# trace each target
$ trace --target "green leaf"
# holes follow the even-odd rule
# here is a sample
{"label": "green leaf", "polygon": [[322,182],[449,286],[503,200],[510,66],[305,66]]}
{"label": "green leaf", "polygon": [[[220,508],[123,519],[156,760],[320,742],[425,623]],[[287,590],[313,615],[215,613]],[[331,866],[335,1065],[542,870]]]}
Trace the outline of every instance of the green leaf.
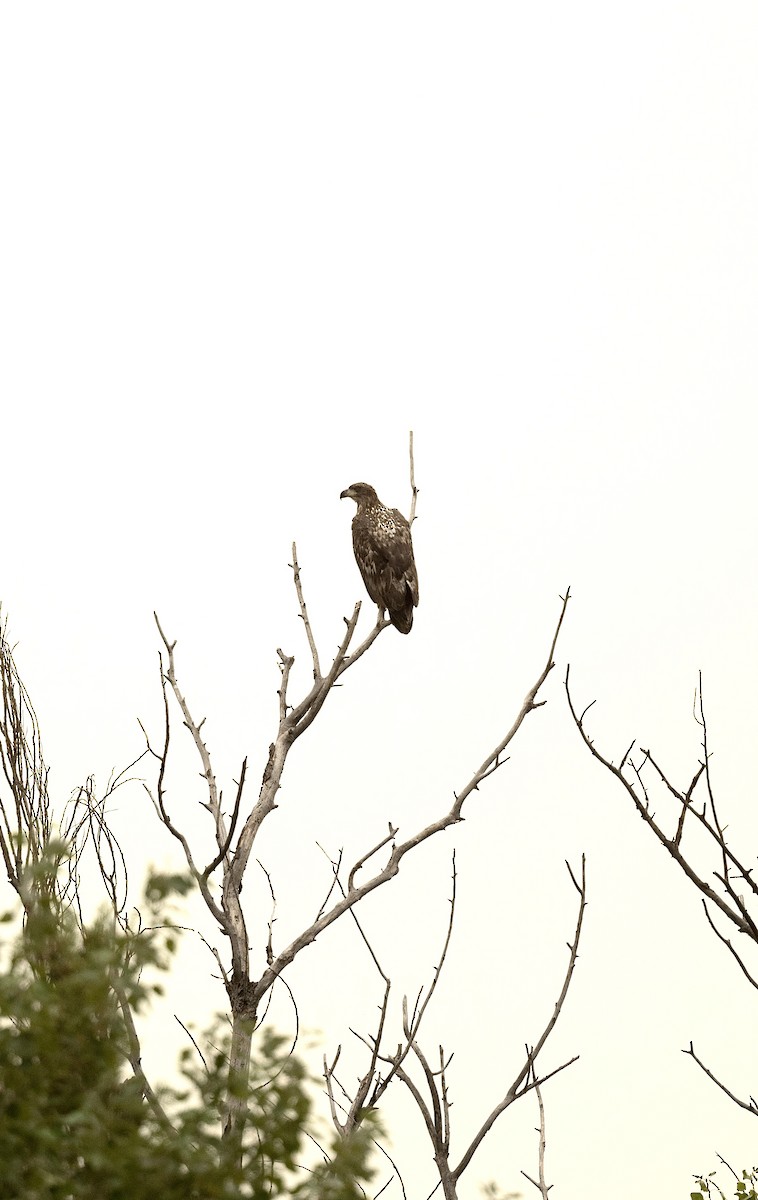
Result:
{"label": "green leaf", "polygon": [[[228,1098],[230,1037],[227,1024],[219,1017],[210,1029],[193,1036],[205,1060],[193,1048],[181,1057],[181,1087],[170,1089],[150,1080],[162,1108],[158,1111],[145,1101],[141,1082],[123,1073],[129,1039],[116,991],[144,1016],[156,988],[139,982],[144,966],[163,972],[171,965],[162,929],[143,929],[137,937],[121,931],[109,917],[83,927],[56,902],[54,889],[48,888],[0,959],[0,1154],[2,1195],[24,1200],[67,1196],[90,1200],[160,1196],[162,1200],[226,1200],[283,1200],[292,1196],[292,1174],[302,1163],[311,1103],[310,1079],[287,1040],[264,1028],[254,1033],[250,1077],[237,1080],[249,1114],[238,1164],[223,1158],[220,1111]],[[369,1165],[374,1127],[369,1113],[353,1137],[330,1148],[330,1164],[317,1166],[309,1200],[361,1200],[372,1172]],[[171,904],[179,890],[176,876],[163,876],[153,883],[155,904]],[[153,907],[157,925],[164,925],[162,909]]]}

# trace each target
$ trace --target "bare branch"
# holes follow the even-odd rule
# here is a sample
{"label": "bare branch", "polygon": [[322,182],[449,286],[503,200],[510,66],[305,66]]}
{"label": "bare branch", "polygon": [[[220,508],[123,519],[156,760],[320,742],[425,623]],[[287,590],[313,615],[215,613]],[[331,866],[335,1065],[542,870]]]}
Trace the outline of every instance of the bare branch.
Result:
{"label": "bare branch", "polygon": [[721,1155],[717,1153],[716,1156],[722,1164],[724,1166],[728,1169],[735,1179],[739,1182],[740,1178],[737,1173],[725,1159]]}
{"label": "bare branch", "polygon": [[239,890],[244,872],[258,831],[265,817],[276,807],[275,800],[288,753],[295,740],[310,726],[323,705],[338,676],[346,669],[346,652],[356,628],[360,607],[358,602],[347,625],[345,635],[326,677],[317,679],[306,697],[294,708],[287,712],[286,683],[294,659],[288,658],[279,650],[284,679],[280,691],[280,722],[276,740],[270,746],[268,763],[264,772],[260,794],[241,830],[230,866],[229,877],[230,885]]}
{"label": "bare branch", "polygon": [[271,915],[267,923],[268,933],[266,948],[266,960],[269,964],[274,960],[273,943],[273,925],[276,919],[276,897],[270,873],[259,860],[256,861],[266,877],[268,884],[272,902],[272,906]]}
{"label": "bare branch", "polygon": [[522,1175],[537,1188],[544,1200],[547,1200],[548,1194],[552,1186],[546,1184],[544,1168],[545,1148],[546,1149],[544,1104],[542,1098],[540,1086],[536,1084],[534,1089],[537,1097],[540,1117],[539,1131],[538,1165],[539,1177],[538,1181],[533,1180],[526,1172],[522,1170]]}
{"label": "bare branch", "polygon": [[[231,920],[217,903],[208,888],[208,877],[196,866],[187,838],[172,821],[165,807],[165,778],[170,742],[170,718],[167,689],[167,685],[171,686],[183,715],[185,724],[192,736],[196,746],[200,752],[212,805],[218,805],[216,786],[208,752],[200,736],[200,727],[194,723],[186,703],[177,685],[174,663],[174,650],[177,642],[169,643],[161,627],[158,617],[154,613],[154,618],[168,655],[168,665],[165,671],[160,657],[161,684],[164,700],[164,745],[161,753],[153,752],[148,740],[148,748],[159,760],[159,771],[155,797],[147,784],[143,785],[163,823],[172,835],[181,845],[190,871],[195,879],[208,909],[223,931],[231,937]],[[215,820],[218,815],[212,810]]]}
{"label": "bare branch", "polygon": [[410,482],[412,498],[409,519],[409,525],[412,526],[416,518],[416,509],[418,490],[415,481],[414,446],[413,443],[413,431],[409,432],[409,453],[410,475]]}
{"label": "bare branch", "polygon": [[205,718],[198,723],[193,720],[186,701],[178,685],[175,671],[174,656],[175,642],[169,644],[156,614],[154,614],[155,621],[168,654],[168,663],[165,678],[173,692],[183,716],[184,722],[192,737],[203,767],[202,776],[206,781],[208,787],[211,812],[215,815],[218,811],[219,803],[218,791],[216,781],[207,747],[200,735]]}
{"label": "bare branch", "polygon": [[[738,888],[741,882],[754,898],[758,893],[752,867],[747,867],[728,846],[725,827],[719,817],[711,777],[708,732],[703,699],[702,677],[699,673],[693,715],[701,731],[703,756],[685,792],[675,787],[649,750],[642,750],[643,762],[629,764],[635,779],[630,780],[597,750],[584,729],[583,718],[576,715],[569,688],[569,672],[567,668],[565,683],[568,704],[578,730],[593,756],[621,783],[638,812],[660,844],[665,848],[702,897],[703,909],[711,929],[728,950],[751,985],[758,988],[758,980],[748,968],[740,952],[717,926],[711,914],[711,906],[725,917],[754,944],[758,946],[758,925]],[[720,865],[711,874],[723,887],[727,899],[716,892],[710,882],[693,864],[692,858],[683,848],[685,820],[692,813],[687,830],[700,826],[714,845]],[[669,837],[651,810],[650,798],[642,774],[649,763],[666,792],[680,807],[673,836]],[[749,1102],[738,1099],[696,1056],[692,1042],[687,1052],[709,1077],[739,1106],[758,1115],[758,1107],[751,1096]],[[702,778],[705,782],[707,799],[697,806],[693,803],[694,791]]]}
{"label": "bare branch", "polygon": [[[388,617],[384,617],[378,616],[377,621],[373,628],[364,640],[351,655],[345,657],[334,678],[339,678],[365,654],[382,631],[392,624]],[[360,601],[356,606],[357,611],[360,607]]]}
{"label": "bare branch", "polygon": [[738,952],[732,944],[731,940],[721,933],[713,921],[708,910],[705,900],[701,901],[707,919],[710,926],[717,937],[728,949],[737,962],[740,969],[752,986],[758,989],[758,982],[748,970],[743,960]]}
{"label": "bare branch", "polygon": [[303,620],[312,657],[313,667],[313,676],[315,680],[321,680],[321,673],[318,654],[311,626],[309,620],[300,577],[300,570],[297,559],[296,542],[292,542],[292,566],[301,619]]}
{"label": "bare branch", "polygon": [[[573,703],[569,687],[569,667],[566,668],[565,689],[570,710],[577,728],[585,744],[592,754],[620,783],[629,796],[638,812],[659,842],[663,845],[685,874],[704,896],[708,899],[741,931],[755,940],[755,928],[750,919],[743,914],[744,906],[728,904],[695,869],[682,851],[679,825],[673,837],[668,837],[650,810],[649,798],[640,774],[641,767],[633,767],[642,795],[638,794],[633,783],[628,780],[622,771],[601,754],[587,734],[583,724],[584,713],[579,717]],[[672,795],[691,812],[712,837],[719,841],[718,830],[712,826],[705,815],[697,811],[691,803],[692,792],[701,772],[697,773],[687,793],[683,794],[671,786],[661,770],[650,757],[649,752],[642,750],[646,760],[652,764]],[[750,879],[749,873],[724,845],[723,850],[727,858],[738,870],[743,877]],[[733,889],[728,885],[729,894],[734,897]]]}
{"label": "bare branch", "polygon": [[[294,657],[285,655],[283,651],[279,648],[277,650],[282,678],[282,682],[278,693],[280,702],[279,709],[280,723],[284,722],[287,716],[287,690],[290,673],[295,661]],[[269,749],[272,753],[274,748],[273,743]]]}
{"label": "bare branch", "polygon": [[[576,963],[586,900],[586,869],[583,855],[580,882],[567,863],[570,877],[580,897],[574,940],[569,947],[569,962],[562,989],[553,1011],[535,1047],[526,1046],[526,1061],[504,1098],[487,1117],[455,1168],[451,1168],[449,1160],[451,1103],[447,1083],[447,1070],[452,1056],[446,1058],[440,1045],[438,1070],[433,1070],[418,1043],[412,1036],[408,1016],[407,997],[403,1003],[403,1030],[408,1044],[422,1069],[426,1082],[427,1098],[402,1064],[401,1049],[394,1058],[382,1057],[382,1061],[392,1062],[394,1074],[405,1084],[413,1097],[425,1123],[432,1145],[444,1200],[456,1200],[458,1179],[471,1161],[483,1139],[507,1107],[563,1070],[576,1060],[578,1055],[538,1077],[536,1070],[536,1060],[556,1022],[564,1003]],[[544,1180],[544,1165],[540,1176]],[[544,1164],[544,1146],[541,1160]]]}
{"label": "bare branch", "polygon": [[351,618],[345,620],[346,632],[326,677],[317,679],[307,696],[293,709],[287,721],[290,742],[294,742],[312,723],[323,705],[335,681],[351,664],[351,660],[346,660],[346,653],[354,634],[360,609],[360,602],[357,602]]}
{"label": "bare branch", "polygon": [[331,897],[335,890],[339,885],[339,871],[341,867],[343,852],[341,847],[336,861],[331,858],[321,844],[317,842],[316,844],[331,864],[333,873],[333,877],[325,897],[318,910],[316,919],[318,920],[323,913]]}
{"label": "bare branch", "polygon": [[89,846],[92,851],[115,919],[122,929],[126,930],[129,924],[127,914],[128,875],[126,860],[120,844],[108,820],[107,807],[114,794],[127,783],[137,782],[131,772],[150,752],[146,747],[131,763],[109,779],[103,797],[97,798],[94,777],[90,776],[72,795],[64,810],[61,822],[61,836],[67,844],[66,860],[61,864],[66,874],[66,881],[58,884],[58,895],[61,903],[73,905],[76,909],[80,925],[84,923],[80,900],[81,865]]}
{"label": "bare branch", "polygon": [[440,1093],[442,1101],[442,1144],[446,1151],[449,1149],[450,1141],[450,1103],[448,1093],[446,1077],[446,1067],[452,1059],[452,1055],[446,1061],[442,1047],[440,1044],[439,1049],[439,1054],[440,1068],[439,1072],[440,1082]]}
{"label": "bare branch", "polygon": [[198,1043],[194,1036],[186,1024],[179,1018],[177,1014],[174,1014],[174,1018],[184,1031],[189,1039],[192,1043],[203,1065],[206,1075],[208,1075],[209,1071],[205,1057],[202,1052]]}
{"label": "bare branch", "polygon": [[376,1064],[379,1059],[390,1067],[385,1076],[378,1075],[368,1104],[374,1108],[386,1091],[404,1061],[412,1049],[418,1054],[415,1043],[424,1016],[438,983],[451,940],[455,908],[456,884],[455,851],[453,853],[452,876],[453,881],[448,926],[440,958],[434,968],[434,976],[425,998],[421,1001],[421,992],[417,999],[412,1016],[409,1021],[407,996],[403,998],[403,1026],[405,1045],[399,1045],[394,1055],[379,1054],[390,989],[390,979],[381,968],[376,955],[352,909],[351,914],[378,970],[386,985],[377,1032],[370,1041],[360,1038],[371,1050],[371,1059],[369,1070],[363,1078],[370,1081],[376,1073]]}
{"label": "bare branch", "polygon": [[452,891],[450,901],[450,912],[446,934],[440,957],[434,968],[434,976],[426,996],[421,1003],[417,1002],[410,1024],[409,1033],[411,1039],[415,1039],[419,1032],[422,1020],[437,986],[446,959],[452,936],[455,912],[457,875],[455,849],[452,856]]}
{"label": "bare branch", "polygon": [[[440,1049],[439,1097],[435,1077],[415,1040],[441,971],[450,941],[455,897],[455,875],[450,923],[435,977],[422,1001],[420,993],[409,1025],[405,1001],[406,1044],[390,1059],[381,1053],[391,984],[353,910],[362,899],[397,875],[404,856],[428,839],[463,819],[462,811],[467,798],[508,759],[505,752],[528,714],[545,703],[536,698],[554,664],[554,653],[570,595],[566,591],[545,666],[525,698],[510,730],[455,797],[448,812],[399,843],[395,826],[388,824],[389,832],[358,857],[348,873],[346,889],[339,880],[339,864],[333,865],[334,881],[316,919],[277,954],[273,947],[273,915],[269,922],[265,969],[258,980],[250,979],[248,938],[240,898],[243,879],[261,824],[274,809],[289,750],[317,718],[331,691],[391,622],[380,614],[368,636],[351,652],[361,606],[356,604],[326,674],[322,675],[321,660],[308,613],[296,545],[292,545],[292,567],[299,612],[304,625],[313,668],[313,682],[306,694],[294,704],[287,698],[295,659],[278,649],[281,682],[278,692],[278,729],[270,747],[257,799],[245,815],[241,807],[247,760],[243,764],[228,830],[221,809],[222,796],[213,771],[210,753],[201,733],[204,722],[195,720],[178,683],[175,666],[175,642],[170,642],[155,616],[166,657],[161,659],[161,682],[164,696],[165,732],[163,751],[154,754],[159,762],[158,785],[153,802],[163,823],[179,842],[207,906],[229,940],[232,958],[232,972],[223,974],[232,1009],[232,1040],[229,1059],[230,1081],[248,1078],[251,1035],[263,1001],[271,996],[272,987],[295,957],[343,914],[350,912],[385,984],[375,1037],[363,1040],[370,1050],[370,1061],[343,1120],[338,1117],[335,1089],[341,1086],[335,1074],[340,1051],[331,1065],[324,1061],[324,1077],[335,1126],[346,1134],[359,1121],[373,1083],[376,1098],[388,1085],[377,1073],[380,1060],[389,1064],[389,1078],[400,1075],[404,1058],[411,1050],[425,1070],[433,1101],[431,1119],[439,1128],[444,1150],[449,1139],[449,1105],[446,1077],[447,1063]],[[169,690],[177,704],[198,755],[216,835],[217,852],[202,872],[196,867],[188,839],[167,813],[165,780],[170,740]],[[240,1162],[242,1132],[246,1119],[243,1099],[231,1088],[224,1120],[224,1139],[233,1158]],[[220,905],[209,892],[209,876],[220,866],[224,880]],[[412,433],[409,448],[412,499],[411,520],[415,519],[416,492]]]}
{"label": "bare branch", "polygon": [[218,815],[219,819],[217,823],[217,836],[221,842],[219,852],[209,865],[203,870],[203,876],[207,879],[227,856],[236,827],[245,779],[247,766],[247,756],[242,764],[233,811],[228,832],[223,836],[222,820],[220,810]]}
{"label": "bare branch", "polygon": [[758,1115],[758,1105],[752,1095],[748,1101],[743,1101],[728,1089],[708,1068],[699,1058],[694,1051],[692,1040],[688,1049],[681,1051],[686,1055],[691,1056],[709,1078],[737,1105],[753,1115]]}
{"label": "bare branch", "polygon": [[567,1067],[577,1060],[577,1055],[547,1074],[537,1077],[535,1067],[536,1061],[559,1017],[566,998],[576,964],[586,902],[586,872],[585,855],[582,859],[581,882],[580,884],[569,866],[569,874],[580,896],[580,902],[573,942],[569,945],[569,962],[561,991],[552,1014],[533,1048],[527,1052],[525,1063],[509,1088],[504,1098],[488,1116],[466,1150],[454,1172],[457,1180],[469,1164],[481,1142],[499,1117],[513,1102]]}
{"label": "bare branch", "polygon": [[[338,1130],[342,1128],[337,1112],[337,1106],[334,1095],[333,1086],[334,1082],[337,1082],[335,1072],[341,1053],[341,1046],[338,1046],[335,1056],[330,1066],[327,1061],[326,1054],[323,1057],[323,1075],[325,1080],[331,1115],[333,1123]],[[342,1089],[345,1096],[349,1103],[350,1099],[346,1092]]]}
{"label": "bare branch", "polygon": [[[758,893],[758,887],[752,877],[750,869],[746,868],[729,848],[717,817],[714,798],[710,784],[709,757],[706,750],[704,761],[700,764],[685,794],[673,786],[648,749],[643,751],[645,761],[649,762],[668,791],[682,806],[673,843],[678,847],[681,842],[685,814],[689,811],[716,844],[722,861],[722,871],[717,876],[723,883],[734,904],[750,927],[753,938],[758,941],[758,929],[754,924],[748,910],[731,885],[729,877],[730,866],[735,869],[739,878],[743,879],[754,893]],[[703,811],[697,810],[692,804],[692,798],[695,787],[703,774],[706,778],[712,815],[710,820],[704,805]],[[697,722],[705,729],[704,717]],[[636,773],[641,784],[640,768]]]}
{"label": "bare branch", "polygon": [[[402,1193],[403,1200],[407,1200],[407,1194],[402,1176],[397,1165],[384,1146],[375,1139],[373,1145],[386,1157],[394,1171]],[[385,1189],[392,1181],[391,1177],[387,1182],[376,1194],[374,1200],[378,1200],[378,1198]]]}
{"label": "bare branch", "polygon": [[349,874],[347,888],[348,893],[352,892],[354,888],[354,880],[357,873],[370,858],[386,845],[393,841],[398,831],[398,827],[393,827],[390,822],[388,834],[356,861]]}
{"label": "bare branch", "polygon": [[[362,884],[355,886],[289,944],[261,976],[254,988],[254,995],[256,1002],[268,991],[275,979],[294,959],[301,950],[315,941],[319,934],[372,891],[386,883],[398,873],[403,858],[420,844],[462,819],[462,808],[469,795],[476,790],[491,766],[515,736],[527,715],[542,704],[536,702],[536,697],[554,664],[553,655],[570,595],[569,589],[562,601],[562,606],[547,662],[537,681],[526,695],[516,720],[498,746],[485,760],[462,790],[454,796],[454,803],[448,812],[403,842],[395,843],[384,866]],[[366,860],[375,848],[360,858],[357,865]],[[240,852],[238,847],[234,862]]]}
{"label": "bare branch", "polygon": [[682,810],[680,814],[674,839],[675,845],[679,846],[681,842],[683,831],[685,817],[690,808],[691,803],[694,790],[705,768],[705,763],[699,765],[687,790],[682,801]]}

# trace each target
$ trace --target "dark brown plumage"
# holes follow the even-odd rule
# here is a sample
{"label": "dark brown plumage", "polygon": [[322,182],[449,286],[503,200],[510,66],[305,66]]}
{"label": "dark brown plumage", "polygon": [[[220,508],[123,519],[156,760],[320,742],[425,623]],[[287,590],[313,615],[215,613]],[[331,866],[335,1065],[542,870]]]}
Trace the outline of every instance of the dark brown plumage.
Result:
{"label": "dark brown plumage", "polygon": [[387,610],[392,624],[403,634],[409,634],[413,621],[413,610],[419,601],[418,581],[413,551],[410,526],[406,518],[396,509],[389,508],[381,503],[374,488],[365,483],[355,483],[341,493],[341,498],[355,499],[357,510],[352,522],[353,547],[357,563],[369,595],[382,611]]}

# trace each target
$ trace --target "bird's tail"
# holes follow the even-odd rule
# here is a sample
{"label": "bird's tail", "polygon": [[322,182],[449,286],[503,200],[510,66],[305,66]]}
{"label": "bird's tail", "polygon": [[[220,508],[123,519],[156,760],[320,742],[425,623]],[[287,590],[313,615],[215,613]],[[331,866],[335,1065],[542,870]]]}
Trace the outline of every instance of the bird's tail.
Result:
{"label": "bird's tail", "polygon": [[403,634],[408,634],[412,628],[413,620],[413,606],[409,605],[407,608],[396,610],[389,610],[389,615],[391,622],[396,629]]}

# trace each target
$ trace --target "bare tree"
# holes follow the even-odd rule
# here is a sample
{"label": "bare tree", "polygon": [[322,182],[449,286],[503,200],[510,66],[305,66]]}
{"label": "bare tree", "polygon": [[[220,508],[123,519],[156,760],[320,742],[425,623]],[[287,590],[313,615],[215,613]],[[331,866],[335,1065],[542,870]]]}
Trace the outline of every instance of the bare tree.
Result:
{"label": "bare tree", "polygon": [[[261,826],[277,805],[277,797],[289,753],[298,739],[313,725],[333,689],[372,646],[390,622],[381,612],[368,636],[353,649],[361,603],[344,622],[344,632],[336,653],[325,668],[310,625],[296,546],[292,546],[293,583],[310,653],[313,682],[306,694],[297,701],[290,700],[290,680],[295,658],[279,648],[278,722],[256,800],[246,804],[247,757],[241,763],[230,811],[222,810],[222,796],[202,727],[178,681],[175,645],[156,618],[163,646],[160,665],[164,704],[164,728],[161,747],[147,743],[159,766],[156,787],[148,789],[160,819],[179,844],[208,911],[226,940],[227,952],[213,948],[229,999],[232,1027],[229,1086],[224,1117],[224,1138],[231,1153],[238,1159],[246,1120],[244,1089],[236,1085],[249,1075],[252,1036],[264,998],[303,949],[346,914],[353,912],[365,897],[397,876],[405,857],[429,839],[460,821],[465,803],[506,760],[507,749],[528,715],[545,703],[536,698],[554,665],[553,656],[570,594],[564,596],[546,664],[526,696],[511,727],[437,819],[401,839],[398,828],[389,823],[384,832],[376,831],[367,848],[341,877],[341,864],[334,864],[333,885],[319,913],[286,946],[274,947],[271,923],[267,932],[267,965],[258,978],[251,977],[248,927],[253,915],[245,911],[241,896],[244,877]],[[200,863],[175,813],[168,810],[165,783],[172,741],[172,704],[177,707],[200,764],[205,793],[204,804],[212,819],[215,846]],[[415,1039],[424,1007],[405,1026],[406,1045],[398,1057],[388,1060],[381,1050],[381,1025],[373,1040],[370,1065],[341,1122],[336,1116],[333,1091],[329,1093],[336,1125],[346,1137],[360,1120],[365,1108],[376,1104],[391,1078],[407,1079],[403,1062],[411,1052],[423,1067],[425,1061]],[[533,1063],[560,1011],[560,1004],[506,1097],[476,1137],[454,1172],[445,1167],[453,1183],[469,1162],[480,1141],[501,1111],[540,1081]],[[412,522],[417,498],[411,441]],[[573,971],[581,919],[581,912],[564,994]],[[212,889],[211,880],[220,875],[220,893]],[[445,1111],[445,1084],[443,1072],[441,1106]],[[327,1087],[331,1088],[334,1068],[327,1072]],[[389,980],[380,1023],[386,1015]],[[584,904],[584,876],[582,872],[581,908]],[[444,1138],[442,1126],[433,1137]]]}
{"label": "bare tree", "polygon": [[[727,828],[718,809],[712,781],[708,735],[703,700],[702,677],[698,677],[694,716],[700,728],[702,754],[688,782],[683,787],[677,787],[650,750],[641,748],[635,755],[633,741],[617,765],[598,750],[588,732],[585,720],[594,700],[579,713],[571,694],[567,668],[565,686],[569,707],[577,729],[591,754],[618,781],[653,836],[664,848],[700,895],[706,919],[711,930],[727,949],[750,984],[758,990],[756,967],[748,965],[747,952],[758,945],[758,884],[745,856],[734,851],[727,840]],[[720,1081],[698,1056],[691,1041],[684,1051],[738,1106],[758,1116],[758,1105],[754,1097],[741,1098]],[[730,930],[741,935],[741,944],[736,946],[729,935]],[[657,804],[669,813],[668,818],[658,816]],[[710,856],[709,871],[699,864]]]}
{"label": "bare tree", "polygon": [[[244,877],[263,823],[275,809],[287,758],[296,741],[314,724],[333,689],[364,656],[391,622],[380,612],[369,634],[356,645],[360,601],[346,619],[338,648],[325,667],[309,619],[295,543],[291,562],[296,599],[310,655],[313,682],[298,700],[290,697],[294,657],[279,649],[278,720],[256,797],[249,798],[248,759],[243,757],[227,806],[203,732],[203,724],[178,682],[176,645],[155,617],[162,645],[159,657],[164,725],[159,744],[146,733],[144,754],[156,763],[156,783],[145,786],[160,820],[179,845],[206,909],[224,942],[210,946],[228,995],[231,1030],[227,1085],[222,1114],[222,1152],[231,1163],[240,1164],[247,1116],[246,1088],[250,1077],[252,1036],[272,990],[304,948],[348,913],[358,925],[357,911],[363,899],[396,877],[406,857],[430,839],[460,822],[474,795],[507,760],[510,745],[527,717],[546,702],[537,698],[554,665],[555,649],[568,604],[569,590],[562,599],[547,658],[507,731],[460,790],[442,804],[434,821],[401,837],[396,825],[369,831],[367,847],[351,865],[333,862],[331,886],[318,912],[287,945],[275,946],[272,921],[246,909],[242,897]],[[370,1058],[355,1094],[338,1099],[337,1052],[330,1066],[325,1065],[325,1081],[334,1124],[343,1139],[351,1136],[395,1079],[412,1094],[431,1140],[445,1198],[455,1197],[458,1180],[492,1126],[508,1107],[573,1062],[574,1058],[541,1073],[536,1062],[561,1012],[576,963],[586,893],[583,861],[580,880],[571,875],[581,901],[563,989],[537,1039],[526,1047],[523,1067],[454,1161],[451,1157],[448,1058],[441,1047],[434,1066],[421,1046],[420,1028],[441,972],[451,935],[455,901],[455,866],[449,928],[433,983],[410,1009],[406,998],[402,1007],[403,1045],[388,1051],[383,1042],[391,985],[364,933],[360,930],[385,985],[378,1029],[362,1039]],[[0,658],[4,710],[0,724],[0,757],[7,787],[0,797],[0,846],[9,878],[24,902],[26,883],[52,839],[50,805],[36,717],[3,636]],[[100,799],[91,777],[72,797],[61,821],[66,869],[49,873],[59,902],[73,906],[82,927],[81,882],[85,854],[93,855],[116,923],[130,934],[126,861],[108,823],[107,801],[130,777],[137,761],[110,780]],[[167,773],[174,756],[176,712],[192,746],[203,782],[201,803],[211,817],[212,846],[200,857],[185,830],[182,815],[167,798]],[[168,1120],[144,1073],[135,1023],[125,994],[113,983],[122,1010],[130,1061],[145,1098],[163,1124]],[[265,930],[266,964],[257,978],[250,972],[251,923]],[[411,441],[411,521],[415,519],[416,491]]]}

